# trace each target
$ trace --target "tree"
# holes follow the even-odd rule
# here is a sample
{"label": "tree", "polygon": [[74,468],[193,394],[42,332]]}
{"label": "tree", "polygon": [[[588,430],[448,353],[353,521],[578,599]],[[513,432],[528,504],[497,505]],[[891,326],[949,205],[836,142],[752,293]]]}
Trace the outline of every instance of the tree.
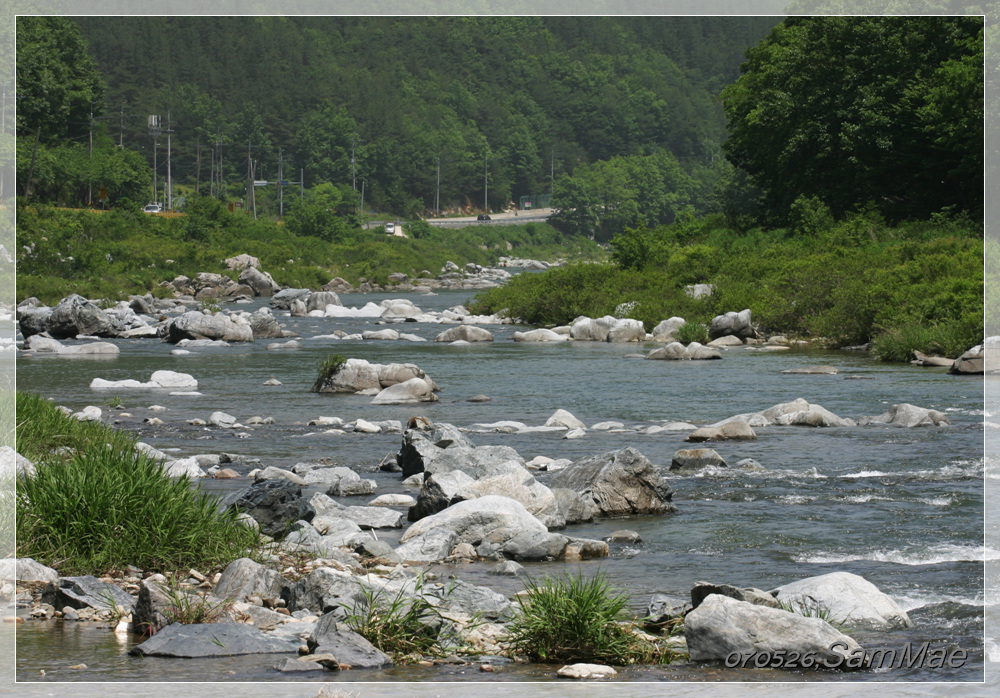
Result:
{"label": "tree", "polygon": [[298,236],[313,236],[327,241],[342,242],[359,228],[356,212],[358,194],[349,187],[338,187],[329,183],[323,183],[311,188],[304,201],[296,203],[293,209],[286,218],[286,225],[289,231]]}
{"label": "tree", "polygon": [[[791,203],[802,195],[820,197],[838,218],[871,199],[890,220],[925,216],[950,205],[973,209],[983,201],[970,201],[966,191],[982,191],[981,177],[976,187],[977,160],[982,153],[982,20],[974,17],[796,17],[785,20],[759,45],[749,50],[738,81],[722,92],[730,133],[723,147],[730,162],[747,171],[765,191],[768,210],[783,219]],[[957,113],[968,109],[967,119]]]}
{"label": "tree", "polygon": [[77,26],[69,19],[52,16],[24,17],[17,19],[17,58],[16,75],[18,100],[17,119],[17,136],[34,138],[38,129],[40,142],[48,143],[65,138],[82,139],[89,134],[91,113],[96,117],[102,113],[104,84]]}

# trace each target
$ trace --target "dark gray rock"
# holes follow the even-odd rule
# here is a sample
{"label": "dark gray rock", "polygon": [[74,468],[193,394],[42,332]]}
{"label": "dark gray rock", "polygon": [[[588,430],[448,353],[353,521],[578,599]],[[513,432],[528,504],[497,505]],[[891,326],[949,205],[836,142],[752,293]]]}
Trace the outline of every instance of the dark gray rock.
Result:
{"label": "dark gray rock", "polygon": [[634,448],[627,448],[583,459],[558,472],[549,482],[550,489],[565,488],[576,492],[587,502],[593,502],[598,516],[610,517],[644,514],[662,514],[675,510],[672,500],[672,490],[657,468]]}
{"label": "dark gray rock", "polygon": [[353,631],[341,629],[339,624],[342,619],[334,613],[327,613],[321,617],[307,643],[312,654],[333,654],[342,663],[349,665],[353,668],[379,668],[393,665],[390,657],[376,648],[367,640]]}
{"label": "dark gray rock", "polygon": [[249,514],[260,524],[262,533],[277,539],[284,535],[293,522],[300,520],[309,521],[315,516],[315,510],[309,502],[302,498],[302,487],[284,479],[257,482],[237,495],[231,503],[227,501],[228,507]]}
{"label": "dark gray rock", "polygon": [[286,603],[286,607],[291,611],[306,609],[316,613],[328,613],[340,608],[343,616],[343,610],[352,608],[356,597],[361,596],[362,587],[357,578],[352,574],[325,567],[321,567],[314,570],[291,586],[282,589],[282,597]]}
{"label": "dark gray rock", "polygon": [[691,605],[671,598],[663,594],[656,593],[652,596],[647,606],[647,612],[643,624],[648,627],[661,628],[684,617],[692,609]]}
{"label": "dark gray rock", "polygon": [[516,535],[504,543],[501,549],[504,556],[519,562],[532,561],[549,561],[561,559],[570,539],[567,536],[548,532],[534,531],[525,531]]}
{"label": "dark gray rock", "polygon": [[474,478],[462,471],[455,470],[446,472],[432,474],[426,477],[416,502],[408,511],[408,521],[415,521],[442,511],[456,501],[456,497],[463,488],[474,482]]}
{"label": "dark gray rock", "polygon": [[255,596],[265,599],[279,598],[282,589],[290,584],[279,572],[268,568],[248,558],[240,558],[230,563],[221,574],[214,591],[215,595],[221,598],[234,600]]}
{"label": "dark gray rock", "polygon": [[129,651],[130,655],[187,658],[277,653],[296,653],[300,645],[299,639],[268,635],[252,625],[237,623],[179,624],[175,623],[161,630],[148,640]]}
{"label": "dark gray rock", "polygon": [[23,336],[26,338],[46,332],[48,321],[53,309],[51,307],[44,306],[40,307],[28,307],[22,310],[19,306],[17,313],[19,328]]}
{"label": "dark gray rock", "polygon": [[248,266],[241,273],[238,278],[238,283],[250,287],[256,296],[272,296],[280,291],[280,287],[273,279],[269,273]]}
{"label": "dark gray rock", "polygon": [[73,338],[79,335],[87,335],[103,337],[116,337],[125,329],[96,304],[75,293],[61,300],[48,316],[45,329],[55,339]]}
{"label": "dark gray rock", "polygon": [[114,606],[127,613],[131,611],[135,603],[135,599],[117,586],[103,581],[92,575],[72,577],[60,577],[57,582],[47,584],[42,594],[42,602],[60,609],[67,606],[77,609],[89,607],[101,610],[112,610]]}
{"label": "dark gray rock", "polygon": [[395,563],[402,562],[402,560],[387,542],[371,539],[362,541],[357,547],[355,551],[365,557],[378,558],[390,563]]}
{"label": "dark gray rock", "polygon": [[[453,425],[443,423],[431,425],[427,428],[408,428],[403,434],[401,447],[396,457],[397,463],[402,470],[404,478],[425,471],[430,462],[442,454],[444,450],[452,447],[465,448],[475,448],[474,444]],[[413,420],[418,426],[419,420]]]}
{"label": "dark gray rock", "polygon": [[674,453],[670,468],[671,471],[686,471],[697,470],[707,467],[727,467],[726,463],[718,453],[712,449],[681,449]]}
{"label": "dark gray rock", "polygon": [[461,580],[453,580],[446,585],[437,585],[430,589],[425,589],[426,593],[440,598],[444,607],[456,611],[470,615],[481,614],[481,617],[490,620],[510,620],[513,616],[513,607],[510,601],[503,595],[487,587],[474,585]]}
{"label": "dark gray rock", "polygon": [[553,494],[560,512],[568,524],[593,521],[595,517],[599,515],[599,511],[591,498],[586,498],[579,493],[564,487],[551,487]]}
{"label": "dark gray rock", "polygon": [[712,594],[717,594],[756,605],[779,609],[780,605],[774,596],[762,590],[754,588],[741,588],[727,584],[715,584],[698,581],[691,591],[691,608],[698,608],[705,598]]}

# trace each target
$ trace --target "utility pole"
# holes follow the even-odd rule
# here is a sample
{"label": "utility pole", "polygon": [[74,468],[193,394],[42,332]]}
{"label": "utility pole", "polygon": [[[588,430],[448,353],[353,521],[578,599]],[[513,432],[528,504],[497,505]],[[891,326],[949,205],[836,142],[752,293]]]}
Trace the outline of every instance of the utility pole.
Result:
{"label": "utility pole", "polygon": [[300,171],[300,199],[304,199],[304,167]]}
{"label": "utility pole", "polygon": [[201,158],[201,153],[200,134],[196,144],[196,195],[200,195],[200,180]]}
{"label": "utility pole", "polygon": [[172,132],[170,118],[170,112],[168,109],[168,120],[166,133],[168,137],[167,171],[167,193],[166,197],[167,201],[167,209],[168,211],[172,210],[172,188],[171,165],[171,136]]}
{"label": "utility pole", "polygon": [[150,115],[148,118],[148,131],[153,140],[154,161],[153,174],[153,202],[157,202],[157,143],[158,139],[161,134],[161,124],[159,115]]}
{"label": "utility pole", "polygon": [[124,118],[124,108],[125,104],[124,101],[121,105],[120,114],[120,127],[119,148],[123,147]]}
{"label": "utility pole", "polygon": [[279,203],[279,220],[281,220],[283,216],[283,159],[282,148],[279,147],[278,179]]}
{"label": "utility pole", "polygon": [[364,201],[364,197],[365,181],[363,180],[362,182],[361,197],[359,209],[359,217],[363,219]]}
{"label": "utility pole", "polygon": [[354,137],[352,137],[351,162],[352,170],[352,186],[353,190],[357,191],[356,182],[356,168],[355,147],[356,143]]}
{"label": "utility pole", "polygon": [[438,216],[440,216],[440,156],[437,159],[437,181],[435,201],[435,210]]}
{"label": "utility pole", "polygon": [[92,179],[93,127],[94,123],[93,112],[93,103],[91,103],[89,117],[89,150],[88,148],[90,165],[88,168],[88,196],[87,201],[88,207],[92,206]]}
{"label": "utility pole", "polygon": [[[2,110],[0,110],[0,135],[5,134],[6,97],[6,82],[3,87],[2,102]],[[0,166],[0,200],[5,199],[4,174],[6,168]]]}
{"label": "utility pole", "polygon": [[485,167],[484,172],[484,211],[487,212],[489,211],[488,204],[488,158],[484,158]]}
{"label": "utility pole", "polygon": [[[254,196],[254,184],[252,158],[252,141],[248,139],[247,164],[247,188],[246,199],[247,209],[249,209]],[[255,211],[255,202],[253,202],[253,207]]]}
{"label": "utility pole", "polygon": [[554,193],[554,147],[552,150],[551,161],[550,184],[550,195]]}

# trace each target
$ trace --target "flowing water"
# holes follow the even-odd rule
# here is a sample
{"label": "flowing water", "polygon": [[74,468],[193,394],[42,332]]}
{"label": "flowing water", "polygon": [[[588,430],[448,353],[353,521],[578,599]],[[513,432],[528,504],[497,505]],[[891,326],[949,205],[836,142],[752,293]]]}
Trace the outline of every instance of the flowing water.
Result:
{"label": "flowing water", "polygon": [[[612,547],[612,558],[579,565],[586,573],[601,569],[628,594],[637,613],[657,591],[682,601],[697,580],[769,589],[802,578],[843,569],[863,576],[896,600],[914,620],[913,629],[857,636],[861,643],[885,648],[923,642],[967,650],[970,660],[957,669],[916,669],[855,675],[822,674],[829,681],[982,681],[986,664],[1000,660],[995,631],[984,644],[984,623],[995,615],[998,550],[995,520],[984,539],[984,483],[994,490],[1000,471],[986,437],[1000,404],[985,403],[982,377],[949,376],[942,369],[880,364],[866,356],[840,351],[726,352],[722,361],[692,362],[646,361],[634,358],[654,345],[592,343],[524,344],[511,342],[515,326],[490,326],[495,342],[453,346],[432,341],[447,325],[392,325],[431,341],[340,341],[322,335],[377,329],[374,320],[283,317],[278,320],[300,335],[301,350],[268,350],[266,342],[195,350],[188,356],[171,356],[173,346],[156,340],[116,340],[123,353],[112,359],[25,358],[17,362],[18,389],[42,393],[73,409],[95,404],[150,444],[180,456],[226,452],[260,460],[237,470],[326,458],[376,479],[380,493],[405,491],[398,475],[377,472],[379,462],[399,447],[400,435],[330,434],[306,423],[321,416],[377,421],[418,416],[463,427],[509,419],[540,426],[557,409],[564,408],[588,425],[616,420],[629,430],[618,433],[588,430],[584,438],[567,440],[559,433],[469,433],[476,445],[511,445],[527,460],[537,455],[573,459],[631,446],[666,467],[687,432],[636,433],[634,427],[678,420],[702,425],[802,397],[843,417],[877,415],[902,402],[946,412],[952,427],[907,429],[874,426],[846,428],[770,427],[757,429],[757,441],[710,443],[730,465],[751,457],[766,469],[759,472],[724,467],[669,479],[678,511],[674,515],[610,521],[569,527],[568,535],[597,539],[624,527],[640,533],[642,544]],[[18,627],[17,676],[19,681],[302,681],[272,671],[270,658],[251,657],[210,660],[141,660],[125,655],[134,640],[117,641],[110,632],[50,620]],[[440,385],[439,403],[374,407],[368,397],[309,393],[320,361],[333,352],[378,363],[415,362]],[[402,667],[378,672],[351,672],[340,678],[353,681],[545,681],[554,675],[550,667],[504,665],[495,675],[459,668]],[[818,674],[749,669],[645,667],[622,672],[637,685],[624,695],[644,695],[641,681],[813,681]],[[198,395],[170,395],[167,391],[131,390],[95,391],[88,387],[93,378],[146,380],[158,368],[188,373],[199,379]],[[433,570],[514,594],[521,582],[486,575],[486,563],[457,567],[435,565]],[[188,426],[187,419],[205,418],[220,409],[244,421],[252,416],[274,417],[273,425],[232,429]],[[467,300],[467,293],[412,297],[423,310],[441,310]],[[788,375],[781,370],[821,364],[837,366],[838,375]],[[535,576],[576,568],[557,562],[527,565]],[[219,492],[245,486],[245,481],[210,481],[202,486]],[[391,296],[342,296],[343,304],[359,306]],[[142,421],[157,415],[166,424],[152,427]],[[83,661],[87,670],[64,669]],[[490,402],[468,402],[483,393]],[[283,384],[264,386],[272,376]],[[125,407],[109,409],[118,398]]]}

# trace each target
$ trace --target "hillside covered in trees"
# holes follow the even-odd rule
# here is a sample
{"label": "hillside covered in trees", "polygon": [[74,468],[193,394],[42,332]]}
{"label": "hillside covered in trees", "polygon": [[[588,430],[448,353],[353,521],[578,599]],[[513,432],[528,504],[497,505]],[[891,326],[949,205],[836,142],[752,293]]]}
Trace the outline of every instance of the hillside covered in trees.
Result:
{"label": "hillside covered in trees", "polygon": [[[146,125],[149,114],[162,116],[156,163],[159,183],[166,178],[166,129],[170,128],[172,181],[219,194],[221,180],[229,197],[241,198],[248,176],[248,153],[257,180],[283,179],[346,188],[343,198],[355,203],[364,181],[366,205],[405,216],[456,205],[496,209],[521,196],[551,193],[554,179],[607,158],[668,153],[686,168],[718,160],[726,122],[717,94],[737,77],[744,52],[767,34],[777,18],[291,17],[83,17],[18,19],[19,75],[33,40],[46,47],[75,45],[94,60],[83,60],[74,78],[85,83],[69,118],[73,127],[61,135],[90,157],[90,108],[99,137],[95,147],[122,144],[153,167],[153,142]],[[60,164],[36,157],[36,197],[74,204],[94,189],[79,182],[83,165],[75,173],[58,171]],[[40,125],[45,146],[51,112],[22,109],[18,129],[23,141],[32,141]],[[148,199],[113,182],[111,194]],[[31,160],[31,142],[21,142],[22,171]],[[273,189],[262,189],[257,197],[273,197]]]}

